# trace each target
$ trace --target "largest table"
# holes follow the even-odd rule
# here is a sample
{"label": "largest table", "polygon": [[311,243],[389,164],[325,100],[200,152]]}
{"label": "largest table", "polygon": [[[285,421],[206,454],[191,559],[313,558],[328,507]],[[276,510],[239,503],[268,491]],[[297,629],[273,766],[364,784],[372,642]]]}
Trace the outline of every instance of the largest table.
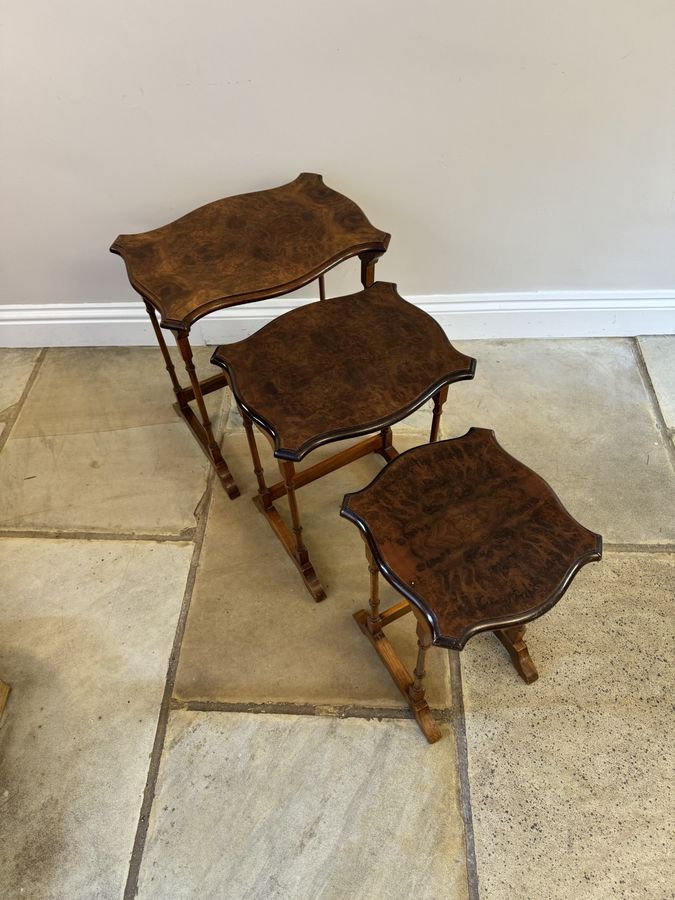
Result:
{"label": "largest table", "polygon": [[[229,384],[224,371],[202,381],[196,375],[189,331],[201,317],[218,310],[286,294],[318,279],[320,298],[325,298],[324,273],[341,262],[359,256],[363,287],[373,285],[375,263],[386,250],[391,235],[375,228],[353,201],[325,185],[321,175],[303,172],[294,181],[276,188],[229,197],[207,204],[164,226],[141,234],[120,234],[109,249],[124,259],[129,281],[143,299],[176,396],[176,406],[203,449],[231,499],[240,495],[216,440],[203,396]],[[181,385],[161,329],[173,332],[189,379],[189,386]],[[198,416],[189,403],[197,402]]]}

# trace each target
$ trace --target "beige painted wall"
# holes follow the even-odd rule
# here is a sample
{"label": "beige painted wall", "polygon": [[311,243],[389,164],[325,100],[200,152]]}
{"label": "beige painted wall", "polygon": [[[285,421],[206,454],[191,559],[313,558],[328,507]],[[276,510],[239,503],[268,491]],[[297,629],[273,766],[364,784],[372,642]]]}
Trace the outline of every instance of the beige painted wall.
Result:
{"label": "beige painted wall", "polygon": [[[329,184],[358,200],[374,223],[394,234],[378,273],[412,294],[560,289],[650,289],[675,287],[675,0],[391,0],[387,2],[302,0],[233,3],[222,0],[58,0],[2,0],[0,81],[2,264],[1,303],[112,301],[132,298],[120,261],[106,252],[116,234],[155,227],[210,199],[289,181],[301,170],[320,171]],[[356,281],[334,275],[331,291]]]}

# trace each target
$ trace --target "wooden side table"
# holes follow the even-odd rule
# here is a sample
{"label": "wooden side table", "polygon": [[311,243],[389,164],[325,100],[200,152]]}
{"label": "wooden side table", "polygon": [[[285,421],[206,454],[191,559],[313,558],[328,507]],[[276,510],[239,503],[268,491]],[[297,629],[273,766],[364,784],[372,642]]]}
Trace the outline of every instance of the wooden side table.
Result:
{"label": "wooden side table", "polygon": [[[425,654],[431,644],[461,650],[473,634],[492,629],[508,651],[515,668],[528,685],[539,677],[524,640],[525,624],[549,610],[561,598],[581,566],[602,556],[602,538],[577,523],[566,511],[548,483],[502,449],[490,430],[473,428],[462,437],[414,448],[395,459],[363,490],[345,495],[340,513],[359,527],[366,542],[370,579],[370,610],[356,612],[355,619],[390,673],[430,744],[441,737],[425,698],[423,686]],[[382,628],[411,611],[417,620],[418,657],[412,677],[385,636]],[[405,599],[383,612],[379,610],[378,571]]]}
{"label": "wooden side table", "polygon": [[[109,249],[123,258],[131,284],[144,300],[177,400],[177,411],[184,417],[231,499],[240,495],[216,441],[203,396],[228,384],[223,372],[201,381],[196,376],[189,336],[192,325],[203,316],[220,309],[286,294],[318,278],[321,298],[325,298],[324,273],[344,260],[358,256],[361,263],[361,279],[364,287],[373,283],[375,262],[387,249],[390,235],[373,227],[356,203],[326,186],[319,174],[303,173],[290,183],[276,188],[230,197],[210,203],[162,227],[144,233],[120,235]],[[180,384],[161,329],[173,332],[189,379],[189,387]],[[194,400],[198,406],[199,418],[189,404]]]}
{"label": "wooden side table", "polygon": [[[218,347],[211,360],[224,369],[243,418],[259,490],[256,502],[298,569],[308,590],[317,602],[326,596],[313,568],[303,538],[295,490],[367,454],[378,453],[387,461],[398,455],[392,444],[391,427],[433,397],[434,403],[430,440],[437,439],[441,412],[450,383],[474,377],[475,360],[458,352],[449,342],[441,327],[427,314],[399,296],[393,284],[379,282],[355,294],[311,303],[277,318],[244,341]],[[283,480],[267,486],[255,441],[253,422],[271,440]],[[297,473],[294,465],[322,444],[363,435],[373,436]],[[285,494],[288,498],[292,523],[289,529],[273,503]]]}

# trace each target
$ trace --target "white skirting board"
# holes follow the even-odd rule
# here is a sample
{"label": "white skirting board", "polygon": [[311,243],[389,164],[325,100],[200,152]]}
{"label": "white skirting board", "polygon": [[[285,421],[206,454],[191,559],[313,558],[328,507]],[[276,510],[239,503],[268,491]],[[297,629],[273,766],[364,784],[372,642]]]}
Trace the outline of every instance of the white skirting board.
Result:
{"label": "white skirting board", "polygon": [[[453,340],[516,338],[601,337],[675,333],[675,289],[642,291],[558,291],[514,293],[423,295],[406,297],[434,317]],[[151,345],[156,342],[141,299],[137,301],[112,303],[26,304],[0,305],[0,347],[81,346],[128,346]],[[190,333],[193,345],[233,342],[247,336],[280,314],[310,301],[306,299],[280,298],[245,305],[214,313],[197,322]]]}

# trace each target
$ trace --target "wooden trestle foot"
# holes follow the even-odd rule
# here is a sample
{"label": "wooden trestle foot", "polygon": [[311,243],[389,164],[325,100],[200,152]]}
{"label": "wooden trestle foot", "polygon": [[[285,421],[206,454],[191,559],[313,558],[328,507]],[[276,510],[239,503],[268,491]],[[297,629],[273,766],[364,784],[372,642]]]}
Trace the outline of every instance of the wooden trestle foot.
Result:
{"label": "wooden trestle foot", "polygon": [[495,631],[496,636],[507,650],[513,664],[517,671],[526,683],[530,684],[538,679],[538,671],[530,656],[528,648],[524,639],[525,627],[521,626]]}
{"label": "wooden trestle foot", "polygon": [[422,691],[416,698],[413,696],[415,681],[382,630],[382,626],[411,611],[410,605],[405,601],[396,605],[382,614],[380,631],[371,632],[368,626],[369,613],[365,610],[359,610],[353,617],[361,630],[371,643],[408,705],[422,732],[429,743],[436,743],[442,736]]}
{"label": "wooden trestle foot", "polygon": [[202,424],[189,405],[176,402],[173,409],[184,419],[208,460],[213,467],[222,486],[230,499],[235,499],[240,496],[240,492],[217,444],[210,442]]}
{"label": "wooden trestle foot", "polygon": [[221,456],[221,462],[217,463],[213,461],[217,476],[221,485],[231,500],[238,498],[240,495],[240,491],[234,479],[225,462]]}
{"label": "wooden trestle foot", "polygon": [[294,535],[274,505],[266,506],[262,497],[259,495],[252,498],[257,508],[265,517],[287,553],[295,565],[299,572],[307,590],[316,602],[324,601],[326,594],[309,559],[301,559],[296,555]]}
{"label": "wooden trestle foot", "polygon": [[[283,479],[269,486],[266,482],[256,443],[252,420],[241,410],[254,469],[258,482],[259,492],[257,497],[253,498],[257,508],[266,518],[284,548],[296,566],[308,591],[316,602],[326,599],[326,594],[309,559],[308,552],[303,542],[301,521],[295,493],[300,488],[370,453],[378,453],[390,459],[399,454],[391,444],[391,430],[387,429],[328,457],[313,465],[299,471],[295,470],[295,464],[286,460],[278,460]],[[288,499],[292,523],[290,528],[274,505],[274,501],[284,496]]]}
{"label": "wooden trestle foot", "polygon": [[437,742],[442,736],[435,722],[427,702],[422,684],[425,674],[424,668],[426,652],[431,644],[432,636],[428,625],[417,613],[418,657],[413,678],[384,634],[382,629],[392,622],[414,610],[408,600],[402,600],[381,613],[379,607],[379,572],[373,555],[367,543],[365,548],[370,576],[369,612],[361,610],[354,614],[354,618],[361,630],[372,644],[396,685],[403,695],[419,726],[429,743]]}

